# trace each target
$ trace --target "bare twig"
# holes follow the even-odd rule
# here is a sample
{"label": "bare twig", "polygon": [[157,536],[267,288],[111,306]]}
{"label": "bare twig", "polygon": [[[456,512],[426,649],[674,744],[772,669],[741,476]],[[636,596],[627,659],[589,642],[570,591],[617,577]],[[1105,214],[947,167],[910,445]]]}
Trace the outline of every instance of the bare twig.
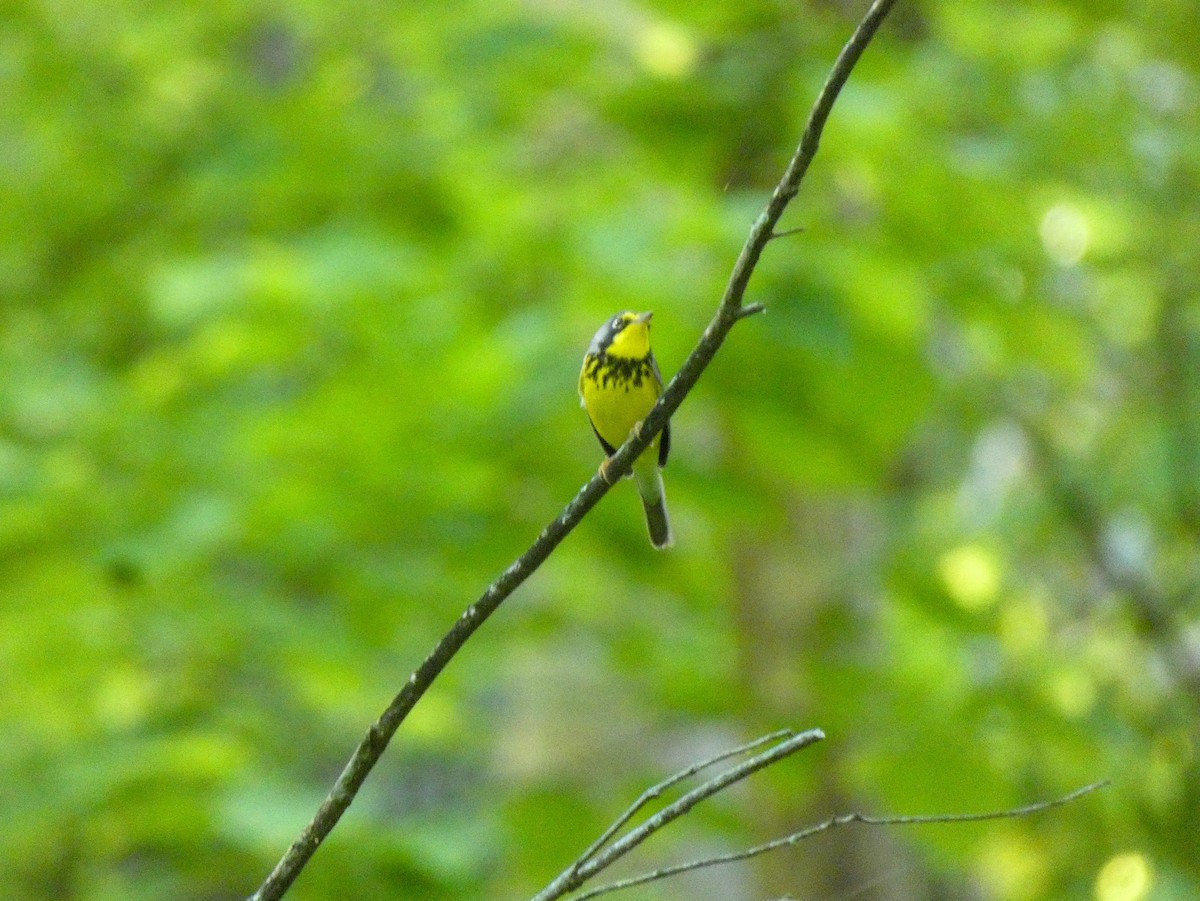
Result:
{"label": "bare twig", "polygon": [[775,840],[739,851],[669,866],[596,887],[574,896],[573,901],[582,901],[604,894],[667,878],[685,872],[752,858],[781,848],[793,846],[806,839],[834,828],[854,823],[877,826],[894,826],[978,822],[1022,817],[1038,813],[1070,803],[1109,784],[1107,779],[1080,788],[1060,798],[1031,804],[1010,810],[970,814],[876,817],[856,813],[842,814]]}
{"label": "bare twig", "polygon": [[[824,735],[818,728],[789,737],[768,750],[718,774],[664,808],[602,850],[595,850],[595,845],[589,848],[590,857],[582,857],[565,870],[535,897],[532,901],[553,901],[572,891],[634,849],[656,832],[685,814],[702,801],[750,775],[787,757],[823,739]],[[616,831],[611,828],[605,834],[610,836]]]}
{"label": "bare twig", "polygon": [[803,226],[799,226],[779,231],[773,231],[769,237],[769,240],[774,240],[792,236],[805,232],[806,228]]}
{"label": "bare twig", "polygon": [[[611,488],[611,483],[597,473],[556,518],[542,530],[533,543],[461,615],[413,673],[377,721],[368,730],[317,811],[253,896],[251,901],[274,901],[285,893],[348,808],[402,722],[463,645],[512,592],[528,578]],[[688,395],[742,315],[745,290],[775,227],[795,194],[817,151],[823,129],[841,88],[895,0],[875,0],[837,59],[811,111],[801,142],[762,214],[756,219],[737,259],[715,315],[637,433],[631,436],[608,461],[607,476],[615,481],[631,470],[632,463],[648,446]]]}
{"label": "bare twig", "polygon": [[579,857],[573,866],[571,872],[575,872],[615,835],[640,810],[651,801],[659,797],[662,793],[699,772],[721,762],[750,752],[772,742],[791,737],[794,733],[789,729],[783,729],[758,738],[753,741],[721,753],[700,762],[691,765],[644,791]]}
{"label": "bare twig", "polygon": [[742,306],[735,315],[736,319],[740,320],[761,313],[765,312],[765,306],[760,303],[753,303]]}

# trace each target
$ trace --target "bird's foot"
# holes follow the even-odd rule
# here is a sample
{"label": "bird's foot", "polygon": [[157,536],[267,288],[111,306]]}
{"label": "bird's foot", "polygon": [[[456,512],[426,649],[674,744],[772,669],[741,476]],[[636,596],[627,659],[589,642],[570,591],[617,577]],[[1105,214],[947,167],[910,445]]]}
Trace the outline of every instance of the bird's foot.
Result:
{"label": "bird's foot", "polygon": [[609,476],[609,469],[612,458],[607,456],[600,465],[599,470],[599,474],[601,477],[607,484],[612,485],[616,482]]}

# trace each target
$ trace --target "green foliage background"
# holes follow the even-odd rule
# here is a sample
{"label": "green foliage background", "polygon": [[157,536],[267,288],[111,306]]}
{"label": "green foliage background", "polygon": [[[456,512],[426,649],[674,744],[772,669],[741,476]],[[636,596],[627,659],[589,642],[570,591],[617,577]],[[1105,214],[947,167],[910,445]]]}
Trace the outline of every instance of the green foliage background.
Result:
{"label": "green foliage background", "polygon": [[[673,372],[710,316],[739,246],[795,144],[814,94],[865,2],[476,0],[447,3],[61,3],[9,0],[0,9],[0,883],[8,899],[220,899],[249,894],[311,813],[364,730],[451,621],[595,471],[600,456],[573,393],[583,347],[607,314],[653,308],[658,359]],[[631,869],[742,847],[839,812],[967,812],[1018,805],[1111,777],[1104,793],[1038,818],[983,825],[833,834],[771,857],[628,893],[627,898],[1188,899],[1200,896],[1200,591],[1200,10],[1194,2],[902,2],[850,82],[788,223],[807,232],[771,245],[749,291],[769,312],[742,324],[675,419],[675,452],[666,477],[679,547],[663,555],[649,549],[631,486],[619,486],[471,643],[405,725],[366,790],[295,887],[294,898],[526,898],[563,866],[647,783],[714,750],[781,726],[825,728],[828,740],[665,833]]]}

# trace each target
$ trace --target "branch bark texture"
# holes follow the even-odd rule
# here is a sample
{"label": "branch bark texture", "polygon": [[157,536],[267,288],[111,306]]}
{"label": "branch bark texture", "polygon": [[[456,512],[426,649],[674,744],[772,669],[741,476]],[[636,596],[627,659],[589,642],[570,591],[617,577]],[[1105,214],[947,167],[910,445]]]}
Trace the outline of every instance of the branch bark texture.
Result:
{"label": "branch bark texture", "polygon": [[[400,725],[452,658],[504,600],[528,578],[612,487],[599,473],[586,484],[556,518],[541,531],[534,542],[460,616],[413,673],[377,721],[368,730],[318,810],[252,897],[250,901],[274,901],[286,892],[353,801]],[[816,154],[824,127],[842,86],[896,0],[875,0],[837,59],[813,107],[801,141],[763,212],[754,222],[736,262],[715,315],[637,433],[630,437],[611,459],[607,475],[614,483],[631,469],[632,463],[649,445],[690,392],[736,323],[762,308],[756,305],[743,306],[746,288],[763,251]]]}

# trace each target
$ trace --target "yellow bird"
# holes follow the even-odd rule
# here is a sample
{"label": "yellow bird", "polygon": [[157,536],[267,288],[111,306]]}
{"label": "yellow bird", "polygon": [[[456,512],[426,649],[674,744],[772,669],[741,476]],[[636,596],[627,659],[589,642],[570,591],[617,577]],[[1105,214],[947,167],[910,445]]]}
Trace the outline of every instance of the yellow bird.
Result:
{"label": "yellow bird", "polygon": [[[652,313],[637,314],[627,311],[612,317],[600,327],[587,350],[579,380],[581,401],[604,452],[610,457],[650,412],[662,392],[662,378],[651,350],[649,330]],[[633,472],[643,504],[651,543],[657,549],[669,547],[673,542],[666,508],[663,482],[659,471],[666,463],[670,447],[669,422],[633,464]],[[607,458],[600,471],[605,473]]]}

